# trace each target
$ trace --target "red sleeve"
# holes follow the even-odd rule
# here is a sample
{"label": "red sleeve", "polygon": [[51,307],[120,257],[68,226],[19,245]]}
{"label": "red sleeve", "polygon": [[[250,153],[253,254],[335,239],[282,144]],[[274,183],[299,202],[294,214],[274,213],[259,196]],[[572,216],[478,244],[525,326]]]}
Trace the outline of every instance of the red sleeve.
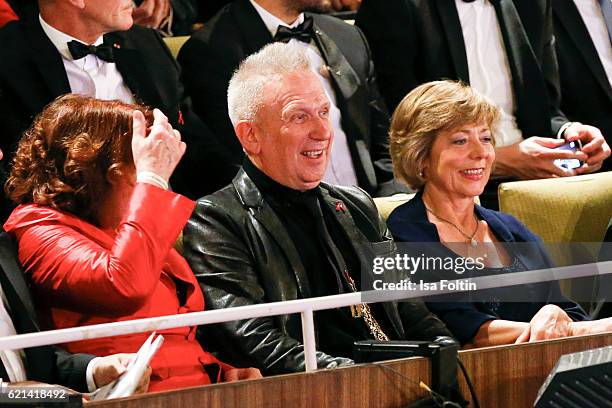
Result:
{"label": "red sleeve", "polygon": [[105,248],[89,238],[72,226],[56,221],[42,221],[16,230],[19,246],[19,258],[40,292],[55,305],[76,309],[80,312],[88,311],[125,314],[138,310],[152,293],[159,281],[164,259],[187,221],[194,207],[194,202],[182,196],[145,183],[138,183],[131,197],[128,212],[119,227],[111,249]]}
{"label": "red sleeve", "polygon": [[18,20],[18,16],[16,14],[8,4],[5,0],[0,0],[0,27],[4,26],[4,25],[10,21],[17,20]]}

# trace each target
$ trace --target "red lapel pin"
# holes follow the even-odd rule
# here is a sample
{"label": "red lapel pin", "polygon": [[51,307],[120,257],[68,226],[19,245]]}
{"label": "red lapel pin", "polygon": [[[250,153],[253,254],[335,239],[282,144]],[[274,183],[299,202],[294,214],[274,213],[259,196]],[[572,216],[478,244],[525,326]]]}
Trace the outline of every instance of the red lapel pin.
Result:
{"label": "red lapel pin", "polygon": [[338,212],[344,212],[345,210],[344,206],[342,201],[337,201],[335,204],[335,210]]}
{"label": "red lapel pin", "polygon": [[178,113],[178,124],[180,125],[184,125],[185,122],[184,121],[183,115],[181,110],[179,110]]}

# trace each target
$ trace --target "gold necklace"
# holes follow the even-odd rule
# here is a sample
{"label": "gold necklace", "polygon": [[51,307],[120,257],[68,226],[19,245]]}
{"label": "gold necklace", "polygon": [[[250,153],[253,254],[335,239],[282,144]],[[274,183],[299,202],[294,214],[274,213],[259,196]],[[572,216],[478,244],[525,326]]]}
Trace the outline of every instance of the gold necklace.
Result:
{"label": "gold necklace", "polygon": [[476,247],[478,243],[476,239],[474,238],[479,228],[479,223],[474,213],[474,217],[476,220],[476,228],[472,234],[471,235],[471,236],[465,233],[454,223],[446,219],[441,217],[435,213],[426,206],[425,205],[426,210],[440,220],[447,223],[454,227],[455,229],[469,241],[472,247]]}

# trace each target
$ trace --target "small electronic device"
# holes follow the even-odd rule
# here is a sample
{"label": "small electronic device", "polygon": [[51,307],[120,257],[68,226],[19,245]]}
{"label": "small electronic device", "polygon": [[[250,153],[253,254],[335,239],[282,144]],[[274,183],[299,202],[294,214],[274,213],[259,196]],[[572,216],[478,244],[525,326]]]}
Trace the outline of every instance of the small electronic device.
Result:
{"label": "small electronic device", "polygon": [[[558,167],[566,171],[571,171],[582,166],[583,162],[577,159],[555,159],[553,163]],[[576,140],[565,144],[556,148],[556,150],[568,150],[573,152],[582,151],[582,146],[580,140]]]}
{"label": "small electronic device", "polygon": [[421,341],[377,341],[373,340],[355,341],[353,349],[355,362],[360,363],[411,357],[428,357],[431,362],[431,380],[432,390],[451,400],[463,401],[457,381],[457,356],[460,345],[453,339],[442,335],[433,342]]}

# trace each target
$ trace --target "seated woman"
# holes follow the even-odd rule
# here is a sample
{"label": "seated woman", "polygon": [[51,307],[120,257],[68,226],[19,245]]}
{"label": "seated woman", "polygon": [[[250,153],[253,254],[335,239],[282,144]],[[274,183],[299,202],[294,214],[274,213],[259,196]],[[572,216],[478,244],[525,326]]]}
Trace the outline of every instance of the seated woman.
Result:
{"label": "seated woman", "polygon": [[[405,97],[394,113],[390,131],[390,148],[395,175],[419,191],[413,199],[395,209],[388,218],[388,225],[397,242],[439,242],[443,245],[428,246],[439,257],[463,258],[480,256],[484,260],[480,274],[485,275],[549,268],[553,266],[538,237],[512,216],[475,205],[474,198],[481,194],[489,178],[495,158],[493,133],[500,114],[498,109],[470,87],[457,82],[438,81],[421,85]],[[612,320],[589,321],[585,312],[575,303],[563,298],[557,282],[521,286],[518,292],[505,289],[492,289],[486,294],[495,296],[490,301],[474,302],[428,302],[427,306],[441,318],[461,343],[476,347],[537,340],[612,330]],[[510,302],[507,293],[522,295],[521,302]],[[502,243],[534,243],[527,245],[518,245],[511,250]],[[559,157],[575,157],[573,152],[561,152]],[[564,143],[551,139],[548,143],[552,147]],[[584,153],[576,153],[576,158],[583,159]],[[462,277],[453,273],[453,280]]]}
{"label": "seated woman", "polygon": [[[48,327],[63,328],[201,311],[205,308],[203,295],[189,265],[172,247],[196,204],[190,200],[168,190],[168,180],[185,151],[179,132],[173,129],[160,111],[114,101],[102,101],[75,95],[65,95],[46,107],[20,141],[6,187],[7,194],[18,206],[6,222],[5,229],[17,239],[19,258],[32,282],[41,318]],[[152,372],[149,390],[156,391],[213,383],[218,381],[261,377],[257,369],[234,369],[203,350],[196,338],[196,327],[184,327],[159,331],[166,339],[151,363]],[[139,333],[108,338],[101,338],[65,344],[69,352],[102,355],[136,351],[151,333]]]}

